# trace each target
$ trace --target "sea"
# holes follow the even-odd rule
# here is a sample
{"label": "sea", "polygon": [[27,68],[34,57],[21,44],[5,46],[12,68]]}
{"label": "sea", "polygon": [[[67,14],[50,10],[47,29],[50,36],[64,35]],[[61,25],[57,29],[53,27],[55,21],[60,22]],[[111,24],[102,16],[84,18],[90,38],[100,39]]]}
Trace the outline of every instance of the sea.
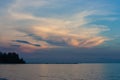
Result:
{"label": "sea", "polygon": [[118,63],[95,63],[93,64],[90,63],[86,64],[0,64],[0,80],[120,80],[120,64]]}

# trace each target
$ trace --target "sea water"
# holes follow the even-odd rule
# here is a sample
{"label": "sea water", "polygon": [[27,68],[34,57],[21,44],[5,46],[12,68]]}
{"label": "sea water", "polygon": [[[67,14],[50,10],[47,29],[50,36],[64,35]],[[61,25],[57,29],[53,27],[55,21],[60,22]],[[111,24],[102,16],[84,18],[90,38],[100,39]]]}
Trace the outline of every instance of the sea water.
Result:
{"label": "sea water", "polygon": [[0,64],[0,80],[120,80],[120,64],[114,64],[116,63],[112,64],[113,63],[109,64]]}

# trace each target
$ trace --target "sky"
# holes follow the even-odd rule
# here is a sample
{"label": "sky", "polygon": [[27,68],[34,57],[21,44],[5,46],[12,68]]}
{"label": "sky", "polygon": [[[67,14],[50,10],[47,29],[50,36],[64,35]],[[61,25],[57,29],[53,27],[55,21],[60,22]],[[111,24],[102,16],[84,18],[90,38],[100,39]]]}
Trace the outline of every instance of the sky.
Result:
{"label": "sky", "polygon": [[[51,60],[51,62],[55,60],[61,61],[67,59],[66,61],[71,61],[74,56],[75,60],[73,61],[79,61],[79,57],[81,56],[87,58],[88,60],[93,59],[93,55],[95,59],[95,60],[99,58],[99,56],[102,56],[100,58],[107,58],[111,59],[116,58],[120,53],[120,49],[119,51],[120,45],[120,8],[119,6],[120,0],[1,0],[0,3],[0,50],[3,51],[15,51],[21,53],[22,53],[23,58],[24,56],[28,61],[39,62],[41,58],[41,62],[44,61]],[[89,56],[92,55],[92,58]],[[108,56],[103,56],[106,55]]]}

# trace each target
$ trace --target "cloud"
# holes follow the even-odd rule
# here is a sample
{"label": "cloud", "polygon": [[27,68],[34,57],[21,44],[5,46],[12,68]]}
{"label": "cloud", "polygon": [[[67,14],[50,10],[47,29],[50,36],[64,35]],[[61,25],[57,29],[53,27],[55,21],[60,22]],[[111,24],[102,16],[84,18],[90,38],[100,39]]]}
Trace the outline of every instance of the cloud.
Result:
{"label": "cloud", "polygon": [[21,40],[13,40],[13,42],[17,42],[20,43],[31,45],[36,47],[40,47],[40,45],[38,44],[34,44],[27,41]]}
{"label": "cloud", "polygon": [[32,44],[30,42],[22,40],[14,40],[16,41],[12,40],[15,42],[17,42],[27,44]]}
{"label": "cloud", "polygon": [[[42,40],[50,44],[58,46],[59,45],[69,46],[82,47],[87,47],[88,44],[90,48],[91,47],[92,47],[102,44],[104,41],[109,40],[107,38],[99,34],[101,33],[101,32],[109,30],[106,26],[100,25],[92,25],[90,26],[89,24],[89,27],[87,26],[88,27],[84,26],[80,26],[82,25],[78,26],[74,25],[73,22],[70,22],[68,25],[67,23],[68,27],[64,27],[66,26],[64,25],[63,24],[67,22],[68,21],[64,21],[63,23],[62,26],[58,23],[54,24],[54,20],[53,23],[51,20],[51,23],[47,24],[47,21],[46,24],[44,24],[36,26],[32,26],[32,30],[30,30],[30,33],[32,33],[35,35],[31,35],[29,36],[37,40]],[[93,39],[98,39],[96,40]]]}
{"label": "cloud", "polygon": [[[65,19],[51,18],[37,17],[33,15],[29,14],[21,13],[14,13],[13,15],[16,19],[20,20],[18,19],[24,20],[24,19],[36,21],[41,23],[35,24],[30,26],[24,30],[20,28],[19,29],[26,33],[30,38],[31,36],[34,40],[41,41],[42,41],[43,46],[44,46],[43,42],[47,44],[44,45],[49,46],[63,46],[83,47],[92,47],[97,46],[103,43],[107,40],[108,40],[107,38],[99,34],[102,32],[108,30],[106,26],[102,25],[86,25],[93,21],[91,21],[87,20],[87,17],[90,16],[95,15],[97,13],[96,10],[85,10],[83,11],[82,11],[72,15],[72,16],[68,18],[69,17],[63,18]],[[95,40],[93,40],[97,38],[99,39]],[[17,15],[19,16],[16,16]],[[30,35],[31,34],[33,35]]]}
{"label": "cloud", "polygon": [[[57,13],[64,12],[65,12],[64,8],[67,7],[73,3],[72,1],[66,0],[60,0],[62,1],[56,0],[34,0],[36,1],[30,0],[15,0],[6,10],[6,14],[0,19],[1,23],[0,26],[4,26],[0,31],[0,37],[2,37],[3,38],[1,42],[1,43],[5,41],[3,40],[7,40],[8,44],[15,42],[16,42],[16,45],[21,43],[24,45],[21,45],[22,49],[27,48],[32,48],[36,49],[35,47],[37,47],[37,49],[52,48],[67,47],[80,47],[78,48],[85,47],[93,47],[98,46],[109,40],[110,39],[105,36],[101,33],[109,30],[107,26],[102,24],[100,25],[98,25],[91,22],[95,21],[90,19],[87,17],[93,16],[97,16],[101,15],[102,17],[101,13],[104,14],[101,10],[100,12],[99,9],[93,8],[95,9],[87,7],[87,2],[85,2],[86,4],[81,6],[79,5],[75,7],[74,5],[72,10],[72,9],[67,11],[71,13],[67,13],[66,11],[65,15],[63,14],[61,15]],[[53,16],[50,15],[51,12],[54,12]],[[45,13],[44,10],[48,11],[48,13]],[[16,39],[14,41],[10,42],[10,41],[14,39]],[[85,0],[81,0],[82,3]],[[5,36],[9,36],[7,37],[5,39]],[[22,38],[24,40],[19,40]],[[96,5],[95,3],[94,7]],[[82,8],[85,7],[85,9]],[[69,3],[64,3],[67,2]],[[43,15],[44,13],[44,17]]]}
{"label": "cloud", "polygon": [[100,34],[101,32],[106,31],[109,29],[104,26],[100,25],[100,27],[97,27],[97,25],[93,25],[93,27],[90,26],[90,28],[88,27],[83,26],[76,29],[80,30],[78,32],[77,30],[73,28],[74,29],[68,28],[66,28],[62,27],[64,28],[59,27],[52,25],[54,26],[44,25],[39,25],[37,26],[32,26],[32,28],[26,31],[27,36],[33,38],[34,40],[41,41],[45,42],[47,44],[46,46],[50,45],[53,46],[61,46],[66,47],[64,46],[69,47],[69,46],[78,47],[92,47],[97,46],[103,43],[108,40],[108,38],[101,35]]}
{"label": "cloud", "polygon": [[12,44],[11,46],[14,47],[18,47],[18,49],[21,45]]}

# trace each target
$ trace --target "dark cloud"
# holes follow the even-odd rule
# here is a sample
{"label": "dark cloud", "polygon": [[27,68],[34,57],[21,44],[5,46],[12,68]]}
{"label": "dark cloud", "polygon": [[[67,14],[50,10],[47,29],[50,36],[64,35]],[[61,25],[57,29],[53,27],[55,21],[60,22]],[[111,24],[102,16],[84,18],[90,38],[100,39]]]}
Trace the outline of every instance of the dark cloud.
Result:
{"label": "dark cloud", "polygon": [[22,40],[12,40],[15,42],[26,44],[32,44],[30,42]]}
{"label": "dark cloud", "polygon": [[20,47],[22,45],[18,45],[14,44],[16,45],[10,45],[13,47]]}
{"label": "dark cloud", "polygon": [[34,44],[30,42],[23,40],[13,40],[13,42],[16,42],[25,44],[32,45],[38,47],[42,46],[41,45],[37,44]]}
{"label": "dark cloud", "polygon": [[36,44],[31,44],[37,47],[40,47],[42,45]]}
{"label": "dark cloud", "polygon": [[64,41],[58,41],[46,40],[47,43],[58,46],[67,46],[66,42]]}
{"label": "dark cloud", "polygon": [[41,38],[41,37],[34,34],[28,34],[29,37],[31,37],[36,40],[41,41],[39,40],[44,41],[52,45],[59,46],[67,46],[66,42],[64,41],[59,41],[47,40]]}
{"label": "dark cloud", "polygon": [[28,34],[27,36],[34,38],[34,39],[40,41],[38,40],[43,40],[41,37],[34,34]]}

